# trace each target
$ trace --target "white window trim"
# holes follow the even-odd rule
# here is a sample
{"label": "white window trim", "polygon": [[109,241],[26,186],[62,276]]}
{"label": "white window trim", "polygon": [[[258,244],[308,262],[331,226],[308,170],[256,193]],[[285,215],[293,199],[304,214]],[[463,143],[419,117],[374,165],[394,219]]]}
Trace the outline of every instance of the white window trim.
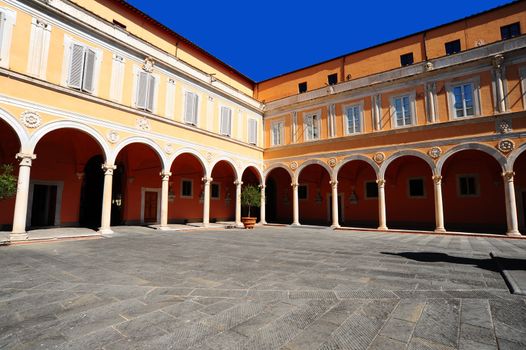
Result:
{"label": "white window trim", "polygon": [[[445,84],[447,94],[448,112],[449,116],[449,120],[454,120],[467,119],[481,116],[480,97],[480,77],[470,79],[455,81],[450,81]],[[464,85],[467,84],[472,84],[473,88],[473,97],[474,111],[474,115],[470,116],[456,117],[454,105],[454,100],[453,87],[460,85]]]}
{"label": "white window trim", "polygon": [[[480,181],[479,174],[473,173],[464,173],[460,174],[456,174],[456,179],[457,197],[462,198],[475,198],[480,197]],[[476,194],[472,195],[465,195],[461,194],[460,177],[471,177],[475,178],[475,179],[476,185],[475,183]]]}
{"label": "white window trim", "polygon": [[[270,131],[271,131],[270,140],[271,146],[282,146],[284,143],[284,138],[283,140],[284,134],[284,128],[285,122],[282,118],[281,120],[272,121]],[[274,126],[278,124],[281,124],[280,139],[281,143],[277,144],[273,141],[275,141],[274,136]]]}
{"label": "white window trim", "polygon": [[10,64],[10,55],[9,55],[11,47],[13,28],[16,23],[16,17],[17,13],[13,10],[4,7],[0,7],[0,11],[4,14],[6,19],[4,23],[4,26],[0,34],[3,36],[0,39],[0,67],[5,68],[9,68]]}
{"label": "white window trim", "polygon": [[[416,102],[415,104],[416,96],[416,91],[411,91],[413,92],[409,92],[395,95],[390,97],[390,107],[391,121],[392,129],[398,129],[411,127],[416,126]],[[395,103],[395,99],[406,97],[410,97],[409,98],[411,117],[411,124],[398,126],[397,123]]]}
{"label": "white window trim", "polygon": [[[28,62],[27,70],[28,74],[29,74],[44,80],[46,79],[47,66],[49,53],[50,39],[52,27],[49,23],[40,19],[32,17],[32,21],[30,39]],[[37,42],[36,31],[40,29],[45,32],[41,42],[40,59],[39,61],[34,61],[35,54],[34,52],[38,44]]]}
{"label": "white window trim", "polygon": [[[363,122],[364,124],[364,101],[359,101],[361,102],[346,104],[342,106],[343,110],[343,125],[344,135],[347,136],[356,135],[362,133],[363,133],[364,127]],[[347,125],[348,125],[347,121],[348,118],[347,113],[347,109],[353,107],[359,107],[360,123],[360,130],[356,132],[352,133],[350,133],[349,134]]]}
{"label": "white window trim", "polygon": [[[425,178],[423,177],[410,177],[408,178],[407,179],[407,197],[411,199],[425,199],[427,198],[427,194]],[[421,196],[417,196],[411,195],[410,190],[410,181],[413,180],[421,180],[423,184],[423,195]]]}
{"label": "white window trim", "polygon": [[[247,143],[251,144],[256,145],[258,144],[259,136],[259,124],[257,119],[249,117],[247,121]],[[255,132],[255,138],[254,142],[251,142],[250,135],[251,137],[251,129],[250,127],[251,123],[254,123],[256,129]]]}
{"label": "white window trim", "polygon": [[[193,199],[194,197],[194,186],[193,179],[186,178],[182,178],[180,181],[180,198],[187,199]],[[189,181],[191,184],[192,193],[191,196],[187,196],[183,195],[183,182],[185,181]]]}
{"label": "white window trim", "polygon": [[521,66],[519,69],[519,76],[521,89],[523,108],[523,110],[526,110],[526,66]]}
{"label": "white window trim", "polygon": [[[221,198],[221,183],[219,182],[215,182],[215,181],[211,183],[210,190],[210,196],[211,200],[220,200]],[[217,185],[218,187],[218,196],[216,197],[215,198],[212,194],[212,185]]]}
{"label": "white window trim", "polygon": [[[200,94],[195,91],[187,89],[183,89],[182,92],[182,122],[188,125],[192,125],[197,127],[199,126],[200,118],[199,118],[201,106],[200,108],[201,101],[201,97]],[[186,121],[186,111],[185,107],[186,103],[186,92],[194,94],[197,96],[197,104],[195,120],[195,124],[190,122]]]}
{"label": "white window trim", "polygon": [[161,207],[161,192],[162,192],[160,188],[151,188],[141,187],[141,211],[140,218],[141,224],[145,223],[144,219],[145,199],[145,193],[148,192],[156,192],[157,194],[157,201],[156,220],[156,224],[160,223]]}
{"label": "white window trim", "polygon": [[95,48],[82,42],[78,41],[74,39],[68,35],[64,35],[64,55],[62,73],[62,85],[69,88],[68,81],[67,82],[69,71],[69,62],[71,54],[71,45],[76,44],[81,45],[92,50],[96,53],[96,58],[94,68],[94,75],[93,79],[94,83],[94,89],[92,93],[86,92],[87,93],[98,97],[99,87],[101,66],[103,54],[102,50],[98,48]]}
{"label": "white window trim", "polygon": [[[220,104],[219,107],[219,131],[220,135],[226,136],[232,138],[233,136],[233,132],[234,128],[233,124],[234,118],[234,109],[229,106],[225,106],[227,105]],[[229,129],[227,133],[223,129],[223,117],[222,112],[223,108],[230,110],[230,131]]]}
{"label": "white window trim", "polygon": [[[316,110],[318,111],[303,113],[303,134],[304,142],[308,142],[317,141],[321,139],[321,110]],[[318,132],[318,136],[315,138],[308,138],[307,131],[307,125],[306,120],[311,117],[316,117],[317,126]]]}
{"label": "white window trim", "polygon": [[[112,63],[112,72],[110,86],[110,99],[116,102],[120,103],[122,102],[124,82],[125,81],[126,69],[125,65],[127,60],[121,55],[113,54]],[[121,76],[118,75],[121,68],[122,69]]]}

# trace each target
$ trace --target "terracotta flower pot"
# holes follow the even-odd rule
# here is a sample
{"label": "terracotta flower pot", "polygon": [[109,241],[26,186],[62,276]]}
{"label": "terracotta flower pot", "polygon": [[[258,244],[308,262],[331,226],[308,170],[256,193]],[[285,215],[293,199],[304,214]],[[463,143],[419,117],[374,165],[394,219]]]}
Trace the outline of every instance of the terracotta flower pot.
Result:
{"label": "terracotta flower pot", "polygon": [[257,218],[255,217],[242,217],[241,220],[243,224],[246,229],[253,229],[256,223]]}

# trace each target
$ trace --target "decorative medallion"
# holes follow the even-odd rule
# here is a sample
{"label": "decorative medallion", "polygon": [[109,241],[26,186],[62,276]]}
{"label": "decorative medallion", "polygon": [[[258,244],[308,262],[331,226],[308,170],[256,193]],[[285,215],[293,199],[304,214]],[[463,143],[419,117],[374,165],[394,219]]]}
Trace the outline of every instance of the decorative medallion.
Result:
{"label": "decorative medallion", "polygon": [[21,122],[28,128],[38,128],[41,124],[41,118],[39,114],[35,112],[31,111],[26,111],[21,114]]}
{"label": "decorative medallion", "polygon": [[496,132],[503,134],[509,133],[513,131],[512,126],[512,121],[508,119],[504,119],[496,122]]}
{"label": "decorative medallion", "polygon": [[442,152],[442,150],[438,147],[432,147],[428,152],[428,154],[431,158],[436,159],[440,157]]}
{"label": "decorative medallion", "polygon": [[327,162],[330,167],[333,168],[336,166],[337,160],[334,158],[330,158]]}
{"label": "decorative medallion", "polygon": [[428,61],[428,62],[425,63],[425,67],[424,65],[426,71],[430,71],[433,70],[434,66],[433,63]]}
{"label": "decorative medallion", "polygon": [[480,40],[476,40],[474,43],[474,46],[477,47],[482,46],[486,44],[484,40],[482,39],[478,39]]}
{"label": "decorative medallion", "polygon": [[212,96],[208,96],[208,101],[213,102],[214,101],[214,97]]}
{"label": "decorative medallion", "polygon": [[209,163],[213,160],[214,157],[212,153],[208,152],[206,155],[206,158]]}
{"label": "decorative medallion", "polygon": [[149,131],[151,129],[149,121],[146,118],[142,117],[140,118],[138,118],[136,124],[137,128],[141,129],[145,131]]}
{"label": "decorative medallion", "polygon": [[502,152],[503,153],[508,153],[510,152],[514,149],[515,145],[513,141],[509,139],[500,140],[497,146],[498,150]]}
{"label": "decorative medallion", "polygon": [[173,153],[174,152],[174,148],[172,144],[170,143],[169,143],[165,145],[164,149],[165,153],[167,153],[169,155]]}
{"label": "decorative medallion", "polygon": [[108,132],[107,136],[107,140],[111,143],[115,143],[119,141],[120,137],[117,131],[113,130],[112,130]]}
{"label": "decorative medallion", "polygon": [[295,161],[294,161],[289,164],[289,165],[292,170],[296,170],[298,167],[298,163]]}
{"label": "decorative medallion", "polygon": [[385,154],[381,152],[377,152],[373,157],[373,159],[376,163],[381,164],[385,159]]}
{"label": "decorative medallion", "polygon": [[142,69],[147,72],[150,73],[154,72],[153,71],[153,68],[155,64],[155,62],[153,58],[151,57],[146,57],[142,66]]}

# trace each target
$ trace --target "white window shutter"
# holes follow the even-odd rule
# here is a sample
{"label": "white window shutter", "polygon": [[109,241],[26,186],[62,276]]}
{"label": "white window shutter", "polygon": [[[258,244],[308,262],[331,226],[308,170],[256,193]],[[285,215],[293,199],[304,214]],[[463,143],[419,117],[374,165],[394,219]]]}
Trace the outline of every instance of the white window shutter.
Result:
{"label": "white window shutter", "polygon": [[[33,20],[31,31],[31,37],[29,58],[28,67],[28,73],[35,76],[40,76],[40,68],[42,59],[42,55],[44,36],[44,28],[38,24],[38,20]],[[0,34],[1,37],[1,31]]]}
{"label": "white window shutter", "polygon": [[147,104],[146,109],[151,112],[155,111],[154,110],[155,94],[156,83],[156,79],[153,75],[149,74],[148,75],[147,77],[148,81],[148,93]]}
{"label": "white window shutter", "polygon": [[0,52],[1,52],[3,40],[6,20],[7,20],[6,16],[4,12],[0,12]]}
{"label": "white window shutter", "polygon": [[148,77],[147,73],[143,71],[139,71],[138,73],[137,80],[137,85],[136,106],[138,108],[145,109],[146,107],[147,91]]}
{"label": "white window shutter", "polygon": [[193,123],[192,111],[193,101],[193,97],[191,93],[189,92],[185,92],[184,111],[184,121],[187,123]]}
{"label": "white window shutter", "polygon": [[125,70],[124,59],[120,56],[114,55],[112,67],[111,87],[110,92],[110,99],[115,100],[113,101],[121,102],[122,98],[122,94],[124,78],[124,68]]}
{"label": "white window shutter", "polygon": [[253,119],[249,119],[249,124],[248,122],[249,128],[249,132],[248,139],[249,143],[254,144],[258,143],[257,142],[257,121]]}
{"label": "white window shutter", "polygon": [[166,117],[173,118],[174,114],[174,106],[175,100],[174,102],[175,88],[175,81],[171,79],[168,79],[167,87],[166,92],[166,98],[165,115]]}
{"label": "white window shutter", "polygon": [[198,105],[198,95],[194,93],[192,97],[193,98],[192,107],[192,121],[194,125],[197,125],[197,121]]}
{"label": "white window shutter", "polygon": [[221,107],[221,134],[231,136],[231,109],[230,109],[226,107]]}
{"label": "white window shutter", "polygon": [[71,51],[70,57],[69,64],[68,85],[74,88],[81,89],[82,78],[83,74],[84,64],[84,46],[72,42],[70,51]]}
{"label": "white window shutter", "polygon": [[93,93],[95,86],[94,76],[95,74],[96,52],[88,48],[85,53],[85,57],[82,87],[85,91]]}

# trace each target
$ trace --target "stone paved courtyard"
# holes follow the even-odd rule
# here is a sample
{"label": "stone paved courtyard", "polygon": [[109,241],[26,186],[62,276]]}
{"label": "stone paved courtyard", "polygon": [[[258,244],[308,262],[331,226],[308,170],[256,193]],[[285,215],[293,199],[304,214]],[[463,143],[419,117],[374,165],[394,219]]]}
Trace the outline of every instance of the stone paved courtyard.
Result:
{"label": "stone paved courtyard", "polygon": [[121,229],[111,238],[0,247],[0,349],[369,349],[526,349],[526,297],[511,295],[489,252],[526,257],[526,241],[429,235],[337,231],[302,228],[261,227],[252,231],[236,230],[165,232],[130,227]]}

